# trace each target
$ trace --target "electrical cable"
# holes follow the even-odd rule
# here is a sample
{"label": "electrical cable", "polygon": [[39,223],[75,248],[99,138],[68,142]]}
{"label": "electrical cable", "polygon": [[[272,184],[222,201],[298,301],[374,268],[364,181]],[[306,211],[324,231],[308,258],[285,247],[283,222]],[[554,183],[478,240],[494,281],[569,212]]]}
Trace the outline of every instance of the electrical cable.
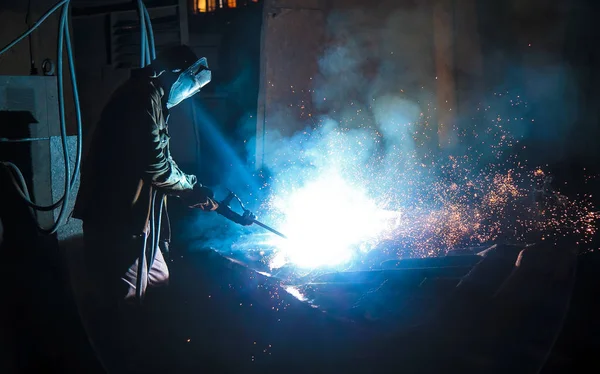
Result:
{"label": "electrical cable", "polygon": [[32,202],[28,188],[25,179],[20,171],[16,165],[10,162],[2,162],[3,166],[4,166],[8,169],[9,175],[14,186],[22,200],[31,208],[35,210],[42,211],[51,211],[58,207],[58,203],[48,206],[38,205]]}
{"label": "electrical cable", "polygon": [[147,64],[147,58],[146,60],[147,52],[147,47],[148,43],[147,39],[146,30],[144,11],[145,6],[141,0],[138,0],[138,8],[139,20],[141,40],[140,41],[141,48],[140,57],[140,67],[144,68]]}
{"label": "electrical cable", "polygon": [[150,16],[148,11],[146,7],[144,5],[144,13],[145,21],[147,29],[147,35],[149,40],[150,48],[150,54],[151,62],[156,59],[155,41],[154,36],[153,27],[152,25]]}
{"label": "electrical cable", "polygon": [[63,5],[69,2],[71,0],[62,0],[49,10],[26,32],[14,40],[1,50],[0,51],[0,55],[1,55],[27,37],[36,29],[53,13],[57,10]]}
{"label": "electrical cable", "polygon": [[59,26],[59,30],[57,54],[57,76],[59,105],[59,117],[61,125],[60,128],[65,170],[65,187],[62,204],[61,203],[58,218],[49,229],[40,228],[43,233],[50,234],[54,234],[63,221],[66,211],[68,199],[71,193],[71,185],[70,158],[67,141],[66,122],[64,99],[63,55],[63,51],[65,34],[65,29],[67,25],[68,8],[69,2],[66,2],[62,10]]}
{"label": "electrical cable", "polygon": [[150,56],[150,48],[147,35],[147,28],[145,33],[146,35],[144,45],[145,43],[145,50],[146,66],[150,64],[151,63]]}
{"label": "electrical cable", "polygon": [[[33,55],[33,50],[31,34],[28,37],[29,56],[30,60],[30,75],[37,75],[37,69],[35,65],[35,59]],[[28,0],[27,6],[27,10],[25,20],[26,26],[27,24],[28,30],[30,27],[31,4],[31,0]]]}
{"label": "electrical cable", "polygon": [[[136,296],[139,302],[142,303],[142,288],[143,264],[146,263],[146,273],[149,277],[150,270],[154,261],[158,245],[160,232],[160,226],[163,201],[161,197],[161,202],[158,220],[158,227],[157,229],[156,205],[157,191],[153,191],[151,201],[151,208],[150,212],[151,224],[150,228],[151,232],[151,241],[150,258],[147,257],[147,253],[148,236],[146,236],[144,242],[142,250],[138,259],[138,272],[136,282]],[[142,68],[152,63],[155,58],[155,49],[154,36],[152,28],[151,21],[148,11],[142,0],[138,0],[138,8],[141,40],[140,41],[141,50],[140,55],[140,65]]]}
{"label": "electrical cable", "polygon": [[[60,18],[59,27],[58,59],[60,64],[57,79],[59,95],[59,112],[61,112],[60,120],[61,128],[61,137],[63,141],[63,152],[65,156],[65,166],[66,168],[65,179],[70,182],[66,185],[69,187],[71,182],[69,172],[70,168],[68,150],[66,146],[66,125],[64,121],[64,96],[62,93],[62,38],[65,30],[68,1],[66,1]],[[55,209],[62,204],[69,195],[70,188],[65,188],[65,194],[56,202],[48,206],[37,205],[33,202],[29,193],[25,179],[19,169],[15,164],[8,162],[1,162],[4,166],[9,168],[12,181],[16,188],[19,195],[29,207],[35,210],[46,211],[50,211]],[[41,228],[38,224],[38,229],[44,233],[54,234],[61,223],[57,221],[48,229]],[[64,216],[64,209],[61,208],[62,216]],[[42,23],[40,21],[32,30]],[[48,16],[53,10],[47,12]]]}
{"label": "electrical cable", "polygon": [[[49,9],[31,28],[0,50],[0,56],[35,31],[47,18],[62,7],[59,24],[59,33],[57,49],[57,81],[60,129],[65,169],[65,188],[63,196],[53,204],[46,206],[37,204],[32,201],[24,176],[14,163],[2,161],[0,164],[6,168],[19,195],[31,209],[41,211],[52,211],[60,206],[58,218],[50,228],[43,228],[38,225],[38,229],[45,234],[55,234],[64,221],[66,216],[68,203],[78,177],[80,169],[82,152],[82,122],[80,105],[69,25],[69,10],[70,0],[62,0]],[[75,165],[72,174],[70,173],[71,163],[67,140],[64,89],[63,60],[63,53],[65,49],[72,88],[77,127],[77,139]],[[150,64],[156,57],[154,37],[151,21],[148,11],[142,0],[138,0],[141,40],[141,51],[140,62],[142,67]],[[7,142],[14,143],[47,140],[50,138],[32,138],[14,139],[0,138],[0,142]]]}
{"label": "electrical cable", "polygon": [[67,25],[66,40],[66,45],[70,76],[73,94],[73,98],[76,118],[77,132],[76,156],[75,165],[73,173],[73,180],[75,181],[80,171],[83,146],[83,140],[82,119],[80,101],[75,70],[75,65],[73,55],[73,51],[69,29],[68,24]]}
{"label": "electrical cable", "polygon": [[[79,173],[82,147],[82,124],[80,106],[69,27],[68,19],[70,0],[62,0],[48,11],[26,32],[17,38],[0,51],[0,54],[4,53],[37,29],[48,17],[63,6],[59,23],[59,35],[57,49],[57,58],[58,62],[57,79],[60,127],[65,165],[65,191],[62,197],[56,202],[48,206],[37,205],[32,201],[23,175],[15,164],[8,162],[2,162],[2,165],[9,169],[10,176],[20,196],[31,209],[43,211],[51,211],[61,206],[58,218],[50,228],[41,228],[38,223],[38,229],[46,234],[54,234],[62,224],[66,215],[69,198]],[[70,75],[71,79],[77,126],[77,147],[75,165],[72,176],[70,172],[70,157],[68,149],[66,129],[63,66],[63,47],[66,47]],[[32,138],[26,139],[8,139],[9,142],[21,142],[40,139]]]}
{"label": "electrical cable", "polygon": [[2,137],[1,139],[0,137],[0,142],[9,143],[15,143],[28,142],[41,141],[50,140],[50,138],[48,137],[27,138],[20,138],[16,139],[6,138]]}

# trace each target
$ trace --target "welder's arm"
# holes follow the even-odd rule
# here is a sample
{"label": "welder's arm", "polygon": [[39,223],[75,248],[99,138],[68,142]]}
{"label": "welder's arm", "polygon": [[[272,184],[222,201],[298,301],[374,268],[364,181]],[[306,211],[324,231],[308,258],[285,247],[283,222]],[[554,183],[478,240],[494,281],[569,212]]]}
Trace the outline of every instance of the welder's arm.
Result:
{"label": "welder's arm", "polygon": [[197,178],[193,175],[185,174],[171,157],[166,155],[161,144],[161,138],[158,126],[153,120],[150,126],[150,132],[146,136],[144,142],[147,146],[146,152],[145,175],[151,182],[155,186],[168,194],[178,196],[187,191],[191,191],[197,183]]}
{"label": "welder's arm", "polygon": [[217,209],[218,205],[212,198],[212,191],[198,183],[196,176],[184,173],[168,153],[165,148],[161,143],[162,139],[158,123],[158,119],[160,107],[160,99],[154,98],[147,108],[143,126],[143,138],[139,140],[142,146],[141,153],[143,158],[142,162],[144,169],[145,178],[150,181],[153,185],[168,195],[176,196],[184,199],[190,207],[199,208],[203,210],[211,211]]}

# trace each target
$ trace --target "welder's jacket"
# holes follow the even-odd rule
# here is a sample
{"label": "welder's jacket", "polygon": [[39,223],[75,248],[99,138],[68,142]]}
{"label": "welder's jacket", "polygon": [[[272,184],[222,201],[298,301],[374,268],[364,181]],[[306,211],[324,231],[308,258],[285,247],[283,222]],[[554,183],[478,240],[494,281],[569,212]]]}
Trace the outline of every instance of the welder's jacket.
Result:
{"label": "welder's jacket", "polygon": [[[103,111],[101,118],[92,134],[92,141],[83,161],[79,194],[76,203],[73,216],[84,221],[84,231],[86,226],[118,231],[122,234],[138,235],[149,230],[152,196],[156,196],[159,209],[163,209],[163,199],[168,195],[177,195],[193,189],[197,177],[183,173],[171,157],[169,150],[169,135],[167,129],[168,110],[163,102],[164,91],[157,78],[153,78],[151,67],[132,71],[131,77],[114,93]],[[162,222],[168,224],[168,220],[163,218]]]}

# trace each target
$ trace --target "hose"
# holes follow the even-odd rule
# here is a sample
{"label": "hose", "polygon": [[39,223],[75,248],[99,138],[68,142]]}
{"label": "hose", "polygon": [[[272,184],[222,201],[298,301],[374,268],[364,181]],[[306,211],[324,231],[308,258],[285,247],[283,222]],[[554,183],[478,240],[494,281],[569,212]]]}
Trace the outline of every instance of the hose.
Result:
{"label": "hose", "polygon": [[157,217],[156,221],[154,225],[154,230],[156,230],[156,234],[154,237],[152,250],[149,263],[148,264],[148,269],[151,269],[155,260],[157,254],[160,250],[159,246],[160,244],[160,240],[162,221],[162,216],[164,205],[164,200],[165,196],[163,194],[159,194],[158,198],[159,202],[158,207],[158,213],[154,212]]}
{"label": "hose", "polygon": [[[12,181],[15,186],[19,195],[29,207],[35,210],[48,211],[61,207],[58,218],[50,228],[43,228],[38,225],[38,229],[45,234],[54,234],[64,221],[67,210],[68,201],[79,171],[81,156],[81,117],[72,50],[68,25],[68,12],[69,0],[65,0],[58,3],[43,15],[35,25],[1,50],[0,55],[4,53],[26,37],[35,30],[53,13],[62,7],[59,25],[59,35],[57,49],[57,58],[58,62],[57,81],[59,108],[59,117],[61,137],[65,164],[65,190],[63,196],[56,202],[48,206],[36,205],[32,200],[23,176],[17,166],[9,162],[2,162],[3,166],[8,169]],[[70,171],[70,158],[67,143],[66,125],[64,105],[63,50],[65,39],[74,98],[78,131],[77,136],[78,140],[77,155],[72,177]]]}
{"label": "hose", "polygon": [[[136,282],[136,298],[141,304],[143,296],[142,289],[144,262],[146,262],[146,270],[148,277],[151,268],[154,261],[158,244],[160,232],[157,228],[156,215],[156,203],[157,191],[152,191],[151,208],[150,214],[151,222],[151,241],[150,258],[146,261],[147,257],[147,251],[148,237],[146,234],[138,260],[138,270]],[[154,36],[150,17],[147,9],[142,0],[138,0],[138,9],[140,28],[140,33],[141,37],[140,44],[141,49],[140,54],[140,67],[144,67],[150,64],[156,58]],[[162,201],[158,218],[158,226],[160,226],[162,207]]]}
{"label": "hose", "polygon": [[41,141],[50,140],[50,138],[48,137],[38,137],[36,138],[20,138],[16,139],[6,138],[0,138],[0,142],[9,143],[15,143],[28,142]]}
{"label": "hose", "polygon": [[140,29],[141,38],[140,43],[141,47],[140,60],[140,67],[144,68],[147,64],[146,53],[147,55],[147,42],[146,29],[144,11],[144,5],[142,1],[138,0],[138,10]]}
{"label": "hose", "polygon": [[[50,211],[60,207],[58,218],[49,228],[43,228],[38,225],[38,229],[45,234],[55,234],[64,221],[66,216],[68,202],[79,172],[81,161],[81,110],[79,100],[79,92],[77,88],[77,84],[70,33],[68,25],[69,0],[59,2],[52,8],[27,32],[16,39],[1,51],[4,52],[17,43],[38,27],[41,23],[62,6],[62,10],[59,23],[57,53],[57,80],[60,129],[65,169],[65,190],[63,196],[53,204],[46,206],[35,204],[32,200],[26,185],[25,179],[17,166],[9,162],[2,162],[3,165],[9,169],[11,178],[21,199],[32,209],[42,211]],[[63,48],[66,46],[75,107],[77,126],[77,151],[74,170],[71,176],[71,164],[69,152],[67,145],[67,136],[65,114],[64,81],[63,72]]]}
{"label": "hose", "polygon": [[68,199],[71,193],[71,189],[70,158],[68,149],[66,127],[64,98],[63,63],[63,47],[65,35],[65,28],[67,24],[69,2],[66,2],[62,10],[59,27],[58,45],[57,52],[57,76],[59,104],[59,117],[61,125],[60,128],[65,168],[65,189],[60,209],[58,218],[54,224],[48,229],[40,228],[43,233],[50,234],[54,234],[63,221],[66,211]]}
{"label": "hose", "polygon": [[148,11],[146,7],[144,7],[144,13],[145,21],[147,29],[149,42],[150,52],[150,56],[151,60],[150,62],[156,59],[155,43],[153,29],[150,16]]}
{"label": "hose", "polygon": [[138,10],[140,21],[140,29],[141,39],[140,44],[141,48],[140,57],[140,66],[144,67],[150,64],[156,58],[155,43],[153,30],[149,13],[147,9],[142,0],[138,0]]}
{"label": "hose", "polygon": [[36,29],[53,13],[57,10],[63,5],[69,2],[71,0],[62,0],[49,10],[26,32],[14,40],[1,50],[0,51],[0,55],[1,55],[27,37]]}
{"label": "hose", "polygon": [[[20,197],[31,209],[41,211],[52,211],[60,206],[58,218],[50,228],[37,227],[42,233],[51,235],[55,234],[66,218],[68,204],[80,171],[82,151],[82,122],[79,95],[78,91],[68,17],[70,0],[62,0],[51,8],[28,30],[0,50],[1,55],[27,37],[35,30],[51,15],[62,7],[59,24],[59,33],[57,49],[57,82],[59,109],[59,118],[65,170],[65,187],[63,196],[51,205],[46,206],[37,204],[33,202],[22,173],[14,163],[2,161],[0,165],[5,167]],[[69,72],[72,86],[77,128],[77,139],[75,165],[71,175],[70,170],[71,164],[67,141],[64,89],[63,62],[63,49],[66,50]],[[149,13],[142,0],[138,0],[140,16],[141,46],[141,67],[145,66],[155,59],[155,49],[154,36]],[[49,138],[38,138],[8,139],[0,138],[0,142],[8,142],[12,143],[45,140]]]}

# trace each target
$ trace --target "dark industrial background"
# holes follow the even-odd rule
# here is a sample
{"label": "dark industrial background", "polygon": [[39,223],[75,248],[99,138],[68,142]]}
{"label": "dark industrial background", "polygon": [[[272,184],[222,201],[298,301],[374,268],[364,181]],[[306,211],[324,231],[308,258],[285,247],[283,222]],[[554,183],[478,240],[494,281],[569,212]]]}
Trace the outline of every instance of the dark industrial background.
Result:
{"label": "dark industrial background", "polygon": [[[319,75],[318,59],[327,45],[333,45],[346,35],[331,35],[328,20],[340,10],[359,10],[363,23],[354,32],[363,33],[389,13],[407,13],[414,17],[396,19],[397,38],[408,47],[395,60],[403,70],[402,90],[409,91],[425,84],[439,104],[438,122],[461,124],[461,117],[490,92],[513,88],[516,82],[521,93],[529,99],[531,111],[542,125],[534,128],[528,142],[530,160],[549,165],[566,194],[578,192],[583,187],[594,192],[600,191],[598,184],[584,185],[583,168],[590,174],[598,173],[600,127],[598,123],[600,106],[596,17],[599,5],[591,1],[475,1],[439,0],[421,1],[307,0],[251,1],[223,2],[199,1],[146,1],[154,20],[158,46],[184,42],[208,58],[213,74],[212,83],[193,99],[203,107],[217,129],[241,158],[260,168],[261,156],[269,147],[260,143],[261,134],[272,128],[289,135],[296,131],[294,119],[302,115],[286,107],[300,98],[296,92],[308,92]],[[1,256],[0,294],[3,298],[0,325],[0,371],[26,373],[56,372],[89,374],[100,370],[80,324],[63,262],[52,240],[33,235],[31,216],[9,203],[18,200],[3,182],[1,218],[4,229]],[[85,136],[90,132],[111,92],[125,79],[137,59],[136,37],[127,24],[137,16],[131,1],[72,0],[72,24]],[[579,256],[577,279],[567,322],[544,372],[578,372],[576,368],[599,368],[594,355],[599,347],[598,301],[598,253]],[[173,115],[171,130],[174,157],[185,170],[195,171],[206,184],[218,185],[230,160],[221,157],[212,138],[203,136],[204,123],[190,105],[181,105]],[[56,60],[57,17],[49,19],[31,38],[31,48],[26,40],[0,58],[1,75],[30,75],[47,57]],[[56,1],[52,0],[4,0],[0,5],[0,45],[8,44]],[[442,127],[436,146],[444,147],[452,136]],[[70,135],[75,131],[73,107],[66,108]],[[257,135],[256,155],[249,153],[245,142]],[[2,158],[14,156],[15,149],[0,145]],[[364,54],[378,54],[376,45]],[[185,217],[175,214],[173,225]],[[4,133],[9,124],[3,121]]]}

